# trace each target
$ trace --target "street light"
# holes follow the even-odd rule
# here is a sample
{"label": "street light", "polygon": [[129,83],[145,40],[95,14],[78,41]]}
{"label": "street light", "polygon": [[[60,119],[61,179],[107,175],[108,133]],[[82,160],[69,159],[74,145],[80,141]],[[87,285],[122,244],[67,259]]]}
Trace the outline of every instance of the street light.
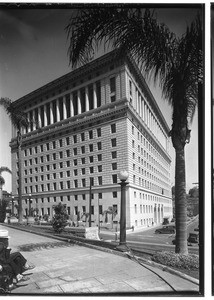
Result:
{"label": "street light", "polygon": [[29,194],[29,218],[31,215],[31,200],[32,202],[31,198],[31,194]]}
{"label": "street light", "polygon": [[122,251],[127,251],[126,242],[126,185],[129,183],[125,181],[127,180],[129,175],[127,171],[125,169],[118,174],[118,176],[121,182],[119,183],[121,186],[121,197],[120,216],[120,240],[119,245],[117,248]]}
{"label": "street light", "polygon": [[11,213],[13,217],[14,214],[14,196],[11,197],[12,203],[12,212]]}

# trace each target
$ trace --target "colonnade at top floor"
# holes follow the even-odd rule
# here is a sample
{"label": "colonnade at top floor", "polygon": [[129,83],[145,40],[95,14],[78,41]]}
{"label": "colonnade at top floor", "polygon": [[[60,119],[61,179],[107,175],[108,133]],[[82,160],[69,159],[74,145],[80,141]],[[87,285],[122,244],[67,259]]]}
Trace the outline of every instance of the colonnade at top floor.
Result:
{"label": "colonnade at top floor", "polygon": [[84,87],[68,93],[55,99],[30,110],[27,113],[27,117],[29,121],[29,125],[23,129],[23,133],[30,132],[39,128],[47,126],[66,119],[99,107],[101,106],[101,85],[100,80]]}

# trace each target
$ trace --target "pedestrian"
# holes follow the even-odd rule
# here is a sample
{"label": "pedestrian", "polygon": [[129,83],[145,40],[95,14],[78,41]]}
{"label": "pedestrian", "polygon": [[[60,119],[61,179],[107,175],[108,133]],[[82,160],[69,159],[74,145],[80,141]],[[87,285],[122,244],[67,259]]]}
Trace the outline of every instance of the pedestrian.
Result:
{"label": "pedestrian", "polygon": [[33,265],[29,265],[23,255],[19,252],[10,253],[11,249],[7,247],[4,243],[0,242],[0,263],[3,267],[8,273],[10,280],[9,280],[11,285],[12,283],[12,279],[15,279],[17,283],[21,281],[25,281],[29,280],[29,278],[24,276],[23,274],[25,271],[33,269],[35,267]]}

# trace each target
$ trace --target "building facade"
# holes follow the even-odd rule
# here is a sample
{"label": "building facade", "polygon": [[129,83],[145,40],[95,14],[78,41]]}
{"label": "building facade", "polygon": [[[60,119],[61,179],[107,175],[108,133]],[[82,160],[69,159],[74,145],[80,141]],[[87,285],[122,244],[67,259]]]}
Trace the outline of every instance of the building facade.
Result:
{"label": "building facade", "polygon": [[[148,226],[162,222],[163,218],[172,216],[172,206],[170,176],[170,168],[171,160],[169,150],[168,126],[138,67],[129,56],[118,57],[117,51],[113,51],[61,77],[14,102],[15,107],[26,112],[30,120],[36,121],[28,127],[22,129],[22,179],[23,211],[27,215],[29,199],[32,198],[32,207],[37,209],[41,215],[47,214],[52,217],[54,206],[60,202],[66,205],[68,213],[74,221],[78,213],[82,215],[89,212],[89,187],[92,182],[91,195],[91,202],[92,224],[96,225],[100,222],[104,222],[103,212],[112,206],[117,212],[114,222],[120,221],[120,188],[118,175],[121,170],[126,170],[129,174],[126,196],[126,214],[127,226]],[[10,144],[12,156],[12,194],[18,196],[18,176],[16,130],[13,128],[13,136]]]}

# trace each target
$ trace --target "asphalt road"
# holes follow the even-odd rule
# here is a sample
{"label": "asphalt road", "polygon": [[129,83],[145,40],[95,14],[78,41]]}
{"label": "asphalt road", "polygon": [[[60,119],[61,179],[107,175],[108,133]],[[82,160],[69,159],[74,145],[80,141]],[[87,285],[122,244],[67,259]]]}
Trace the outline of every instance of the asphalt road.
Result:
{"label": "asphalt road", "polygon": [[[164,250],[173,251],[175,247],[172,243],[172,241],[175,237],[175,234],[156,234],[155,231],[157,228],[161,228],[162,226],[158,227],[151,228],[143,231],[141,231],[127,233],[126,238],[128,245],[133,248],[140,250],[145,250],[143,251],[150,250],[155,251],[160,250]],[[198,228],[198,217],[188,224],[187,231],[188,236],[190,232],[194,232],[194,228]],[[99,236],[105,240],[114,240],[115,236],[111,233],[106,232],[106,233],[101,232]],[[191,244],[193,245],[189,246],[189,251],[192,253],[198,253],[198,244]]]}

